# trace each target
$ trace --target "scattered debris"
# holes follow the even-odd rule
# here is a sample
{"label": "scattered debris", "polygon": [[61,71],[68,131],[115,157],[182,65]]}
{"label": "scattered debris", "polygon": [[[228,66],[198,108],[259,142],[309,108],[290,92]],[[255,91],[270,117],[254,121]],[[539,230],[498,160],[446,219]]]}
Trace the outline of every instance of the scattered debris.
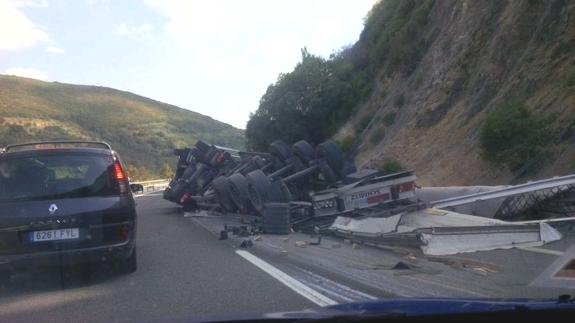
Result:
{"label": "scattered debris", "polygon": [[281,250],[280,252],[280,256],[287,256],[288,255],[288,251],[284,250]]}
{"label": "scattered debris", "polygon": [[295,244],[295,246],[302,248],[303,248],[307,247],[308,243],[304,241],[296,241]]}
{"label": "scattered debris", "polygon": [[282,242],[286,243],[289,242],[290,239],[288,238],[282,238]]}
{"label": "scattered debris", "polygon": [[538,246],[561,239],[562,235],[554,228],[543,222],[522,223],[518,224],[499,220],[462,214],[444,210],[426,209],[413,212],[402,213],[387,217],[374,217],[374,216],[354,218],[339,216],[330,228],[337,236],[348,237],[353,236],[353,240],[371,243],[390,245],[394,244],[398,245],[419,247],[427,255],[446,255],[469,252],[498,249],[505,249],[524,246]]}
{"label": "scattered debris", "polygon": [[263,238],[259,235],[255,237],[254,236],[254,241],[261,241],[262,239]]}
{"label": "scattered debris", "polygon": [[410,265],[406,263],[399,261],[396,265],[391,268],[393,270],[406,270],[414,268]]}
{"label": "scattered debris", "polygon": [[412,261],[417,261],[417,257],[412,254],[409,254],[403,257],[406,259]]}
{"label": "scattered debris", "polygon": [[437,262],[442,263],[454,269],[470,269],[479,271],[487,273],[496,273],[500,271],[499,267],[493,264],[467,259],[448,258],[436,257],[429,256],[425,259],[432,262]]}
{"label": "scattered debris", "polygon": [[242,249],[248,248],[253,246],[253,242],[252,241],[248,239],[249,240],[246,240],[242,241],[241,246],[240,244],[240,248],[244,248]]}
{"label": "scattered debris", "polygon": [[341,248],[341,244],[337,243],[335,243],[330,246],[334,249],[336,249]]}

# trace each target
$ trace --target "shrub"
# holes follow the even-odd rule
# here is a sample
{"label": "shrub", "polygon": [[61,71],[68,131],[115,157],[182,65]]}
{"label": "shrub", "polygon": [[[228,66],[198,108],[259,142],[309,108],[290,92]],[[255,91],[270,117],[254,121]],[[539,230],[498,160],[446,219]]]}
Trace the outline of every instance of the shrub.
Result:
{"label": "shrub", "polygon": [[382,169],[383,170],[385,174],[390,174],[400,172],[405,170],[405,169],[401,163],[395,160],[388,160],[384,162]]}
{"label": "shrub", "polygon": [[385,135],[385,128],[381,127],[379,127],[373,132],[369,139],[372,144],[377,144],[382,140]]}
{"label": "shrub", "polygon": [[386,90],[382,90],[380,93],[380,97],[381,99],[385,99],[386,98],[388,93],[387,92]]}
{"label": "shrub", "polygon": [[349,135],[343,138],[344,139],[337,140],[337,144],[343,151],[348,152],[350,151],[355,143],[356,138],[355,135]]}
{"label": "shrub", "polygon": [[359,125],[358,130],[361,131],[367,127],[372,119],[372,116],[368,115],[367,115],[363,117],[362,117],[360,121],[358,127]]}
{"label": "shrub", "polygon": [[394,124],[396,116],[396,113],[394,112],[390,112],[385,115],[382,120],[383,122],[386,126],[390,126]]}
{"label": "shrub", "polygon": [[394,105],[399,108],[401,108],[405,103],[405,98],[403,94],[402,94],[398,96],[394,99]]}
{"label": "shrub", "polygon": [[571,73],[564,79],[563,84],[565,88],[571,87],[575,85],[575,71],[574,71]]}
{"label": "shrub", "polygon": [[529,111],[523,103],[513,102],[507,102],[497,107],[493,111],[489,112],[480,130],[480,147],[482,157],[495,165],[502,165],[513,171],[516,171],[523,167],[532,159],[543,152],[544,146],[550,136],[544,120],[531,115]]}

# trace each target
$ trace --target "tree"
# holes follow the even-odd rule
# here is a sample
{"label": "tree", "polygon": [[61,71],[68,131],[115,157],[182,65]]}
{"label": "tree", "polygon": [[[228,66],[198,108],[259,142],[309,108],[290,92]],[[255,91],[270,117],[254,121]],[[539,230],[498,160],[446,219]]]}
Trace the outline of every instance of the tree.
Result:
{"label": "tree", "polygon": [[508,102],[498,106],[492,111],[489,112],[480,130],[480,145],[482,157],[487,160],[496,165],[503,165],[512,171],[518,170],[524,166],[543,151],[545,144],[549,139],[550,134],[546,126],[545,121],[532,115],[523,103],[515,102]]}
{"label": "tree", "polygon": [[171,178],[173,175],[173,171],[169,164],[168,163],[164,163],[162,166],[160,174],[162,178]]}
{"label": "tree", "polygon": [[130,179],[131,181],[135,181],[139,179],[138,168],[131,164],[127,164],[126,167],[125,172],[126,170],[127,175]]}

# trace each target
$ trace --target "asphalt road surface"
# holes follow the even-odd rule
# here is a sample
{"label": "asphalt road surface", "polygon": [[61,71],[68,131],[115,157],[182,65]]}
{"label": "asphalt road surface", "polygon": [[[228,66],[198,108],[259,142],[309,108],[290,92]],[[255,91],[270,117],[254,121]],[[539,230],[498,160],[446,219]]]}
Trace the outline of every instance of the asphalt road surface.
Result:
{"label": "asphalt road surface", "polygon": [[[228,240],[219,241],[219,233],[224,225],[241,225],[240,217],[233,215],[211,216],[204,211],[185,218],[179,207],[162,199],[159,194],[138,196],[138,272],[128,275],[117,275],[107,266],[76,268],[32,268],[11,277],[7,284],[0,283],[0,321],[21,322],[42,321],[64,322],[119,321],[158,321],[212,317],[232,318],[236,315],[291,311],[341,303],[370,301],[383,298],[414,297],[512,298],[516,297],[543,298],[566,294],[573,290],[532,286],[533,281],[575,243],[571,227],[564,228],[564,239],[538,248],[497,250],[438,257],[425,257],[419,249],[391,248],[377,248],[353,244],[334,237],[324,237],[321,244],[317,244],[317,238],[301,233],[293,233],[288,236],[239,237],[231,235]],[[252,246],[242,250],[241,243],[249,240]]]}
{"label": "asphalt road surface", "polygon": [[138,271],[129,275],[115,275],[105,266],[81,269],[75,268],[37,268],[14,275],[0,290],[0,321],[21,322],[45,321],[64,322],[117,321],[147,321],[194,318],[215,315],[232,317],[236,314],[274,312],[312,308],[317,305],[284,285],[270,275],[236,253],[235,247],[224,241],[220,241],[211,233],[190,219],[184,218],[175,205],[164,201],[157,195],[138,197]]}

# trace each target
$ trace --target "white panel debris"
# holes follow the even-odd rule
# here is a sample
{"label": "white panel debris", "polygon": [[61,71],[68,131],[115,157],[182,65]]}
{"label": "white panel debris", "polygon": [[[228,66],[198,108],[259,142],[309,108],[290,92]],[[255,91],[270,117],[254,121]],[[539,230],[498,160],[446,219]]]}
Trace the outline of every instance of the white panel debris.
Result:
{"label": "white panel debris", "polygon": [[423,252],[428,255],[444,255],[498,249],[507,249],[515,247],[524,247],[539,246],[562,238],[561,234],[547,223],[537,222],[525,224],[516,224],[509,222],[476,216],[462,214],[438,209],[426,209],[420,211],[398,214],[388,217],[366,217],[358,218],[338,217],[330,228],[335,234],[360,240],[364,239],[374,243],[403,242],[408,240],[396,239],[404,236],[418,239],[419,244]]}

